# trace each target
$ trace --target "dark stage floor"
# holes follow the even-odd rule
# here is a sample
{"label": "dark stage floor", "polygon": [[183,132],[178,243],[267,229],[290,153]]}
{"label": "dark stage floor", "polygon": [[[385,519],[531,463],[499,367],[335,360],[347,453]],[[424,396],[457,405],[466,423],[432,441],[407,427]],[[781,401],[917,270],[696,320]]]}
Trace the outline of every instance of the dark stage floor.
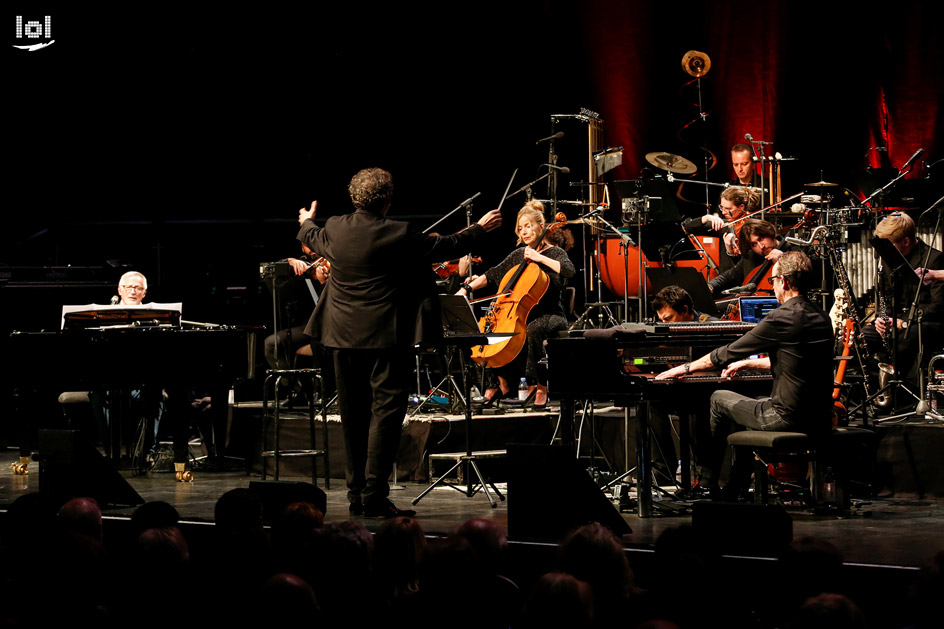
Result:
{"label": "dark stage floor", "polygon": [[[790,509],[794,536],[813,535],[830,541],[842,551],[847,563],[915,567],[944,545],[944,498],[918,498],[914,495],[899,494],[875,499],[860,508],[861,514],[845,518],[814,516],[800,509]],[[247,476],[244,472],[218,472],[200,471],[193,483],[178,483],[170,473],[154,473],[138,477],[122,472],[133,488],[147,501],[162,500],[174,504],[183,520],[211,522],[215,501],[225,491],[238,487],[247,487],[251,480],[261,480],[258,475]],[[438,487],[416,506],[417,518],[429,534],[447,533],[468,518],[487,518],[508,526],[508,502],[500,502],[494,510],[482,493],[470,498],[454,489]],[[625,512],[623,516],[634,532],[625,538],[626,547],[644,552],[652,547],[659,535],[668,528],[691,524],[691,515],[662,516],[643,519]],[[10,470],[11,463],[16,459],[16,451],[8,450],[0,453],[0,510],[24,493],[38,490],[41,478],[38,466],[33,464],[28,476],[14,476]],[[349,519],[343,479],[333,479],[327,494],[327,522]],[[424,483],[408,482],[390,496],[399,507],[408,508],[411,500],[428,486]],[[570,504],[570,497],[562,494],[558,502],[547,505],[545,517],[554,518]],[[131,515],[133,507],[108,508],[106,516],[119,517]],[[380,525],[381,519],[360,518],[371,531]],[[282,480],[310,481],[310,477],[283,475]]]}

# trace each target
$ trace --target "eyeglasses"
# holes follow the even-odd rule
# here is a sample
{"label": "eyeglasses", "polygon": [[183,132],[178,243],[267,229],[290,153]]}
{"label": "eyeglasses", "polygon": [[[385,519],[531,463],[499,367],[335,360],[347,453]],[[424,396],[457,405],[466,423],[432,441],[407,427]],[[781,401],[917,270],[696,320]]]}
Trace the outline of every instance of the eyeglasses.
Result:
{"label": "eyeglasses", "polygon": [[129,291],[143,292],[146,289],[142,286],[130,285],[122,285],[121,287],[126,290]]}
{"label": "eyeglasses", "polygon": [[773,275],[770,277],[770,281],[772,282],[777,279],[783,280],[788,274],[781,274],[777,275]]}

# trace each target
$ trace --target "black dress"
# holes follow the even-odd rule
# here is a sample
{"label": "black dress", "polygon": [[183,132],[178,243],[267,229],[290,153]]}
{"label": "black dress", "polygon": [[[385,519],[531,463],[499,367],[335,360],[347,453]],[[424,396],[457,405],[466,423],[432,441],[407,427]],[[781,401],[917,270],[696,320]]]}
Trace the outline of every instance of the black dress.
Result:
{"label": "black dress", "polygon": [[[566,330],[568,325],[562,300],[562,292],[567,280],[575,274],[575,269],[566,252],[560,247],[552,246],[539,253],[560,263],[560,272],[556,273],[542,263],[538,265],[548,275],[549,283],[547,290],[540,300],[529,313],[527,331],[527,353],[523,352],[516,358],[515,363],[522,359],[523,353],[525,362],[525,375],[530,383],[547,384],[546,367],[538,363],[544,353],[543,342],[561,330]],[[524,246],[513,251],[499,264],[484,273],[491,285],[500,288],[500,282],[508,272],[524,261]],[[507,372],[500,372],[504,376]]]}

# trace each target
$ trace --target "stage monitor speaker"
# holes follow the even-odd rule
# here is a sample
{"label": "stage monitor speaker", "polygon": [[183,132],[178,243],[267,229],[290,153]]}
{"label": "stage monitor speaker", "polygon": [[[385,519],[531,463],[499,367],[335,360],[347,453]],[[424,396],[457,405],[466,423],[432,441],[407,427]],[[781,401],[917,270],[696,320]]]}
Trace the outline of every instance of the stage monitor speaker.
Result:
{"label": "stage monitor speaker", "polygon": [[313,504],[322,514],[326,514],[327,504],[326,492],[308,482],[298,481],[251,481],[249,487],[261,500],[263,507],[263,519],[270,524],[279,517],[287,506],[295,502],[305,502]]}
{"label": "stage monitor speaker", "polygon": [[792,518],[781,505],[746,503],[735,503],[698,501],[693,504],[692,524],[694,529],[715,546],[716,550],[721,553],[755,555],[761,553],[765,556],[777,556],[793,539]]}
{"label": "stage monitor speaker", "polygon": [[146,502],[118,472],[111,464],[83,435],[80,431],[41,429],[38,434],[39,460],[40,464],[39,487],[41,493],[54,500],[63,503],[75,497],[93,497],[103,509],[108,505],[138,505]]}
{"label": "stage monitor speaker", "polygon": [[575,458],[571,450],[563,446],[524,444],[508,444],[508,535],[518,538],[560,540],[572,529],[590,522],[598,522],[620,536],[633,532],[629,525]]}

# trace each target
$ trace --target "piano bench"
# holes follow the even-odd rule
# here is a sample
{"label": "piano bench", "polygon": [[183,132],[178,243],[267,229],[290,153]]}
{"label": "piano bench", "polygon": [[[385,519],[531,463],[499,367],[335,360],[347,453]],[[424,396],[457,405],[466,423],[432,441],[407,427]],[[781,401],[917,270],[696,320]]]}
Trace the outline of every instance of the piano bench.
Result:
{"label": "piano bench", "polygon": [[[864,449],[873,449],[877,439],[874,431],[862,428],[841,427],[833,428],[829,434],[820,439],[815,439],[803,433],[768,431],[739,431],[728,436],[727,443],[737,448],[750,449],[754,460],[754,502],[764,504],[769,503],[768,463],[796,460],[808,461],[812,466],[808,499],[816,509],[828,512],[847,512],[851,503],[848,492],[849,462],[855,453]],[[828,478],[827,470],[831,471],[832,478]]]}

